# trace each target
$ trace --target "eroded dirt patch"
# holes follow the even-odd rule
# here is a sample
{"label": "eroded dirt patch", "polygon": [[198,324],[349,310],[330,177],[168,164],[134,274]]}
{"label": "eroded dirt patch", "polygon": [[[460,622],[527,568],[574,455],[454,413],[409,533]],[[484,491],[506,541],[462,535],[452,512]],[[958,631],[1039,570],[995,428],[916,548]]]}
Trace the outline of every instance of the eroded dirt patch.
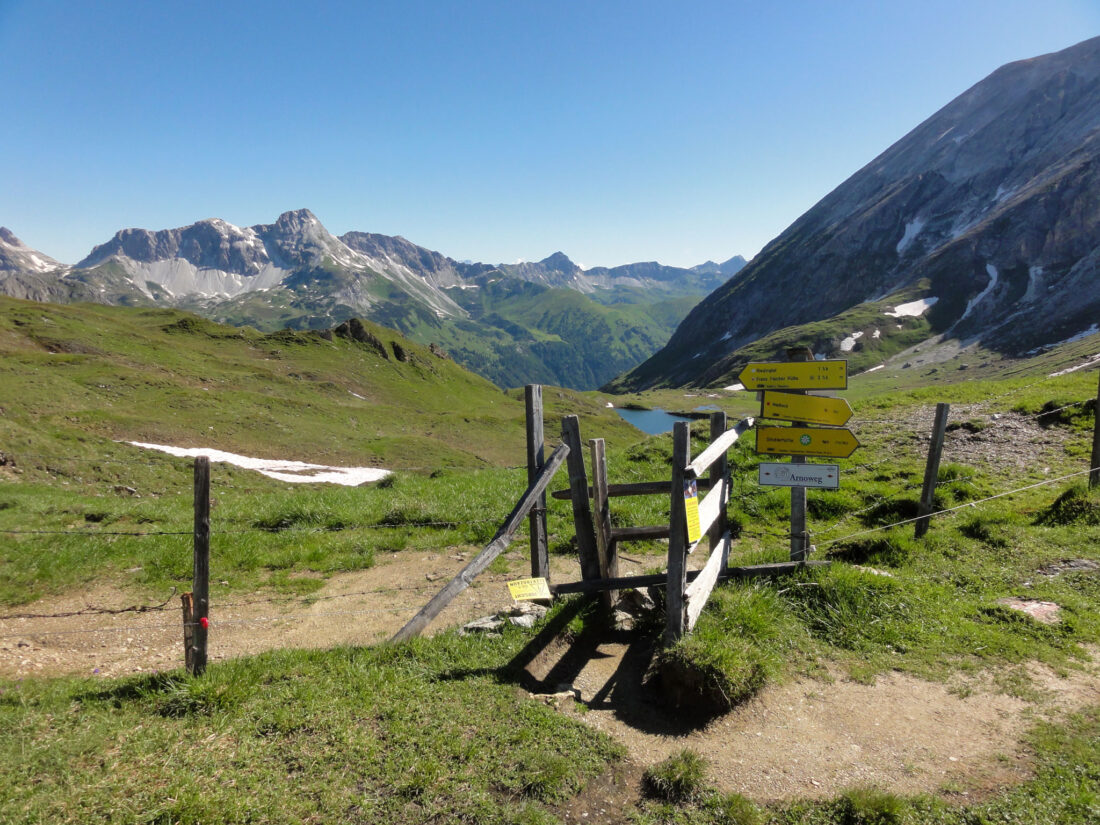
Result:
{"label": "eroded dirt patch", "polygon": [[[1035,663],[1025,669],[1037,698],[1025,700],[996,690],[997,673],[943,684],[896,672],[880,676],[870,685],[837,676],[831,681],[805,679],[767,687],[751,701],[693,731],[639,685],[649,655],[617,639],[598,645],[576,674],[572,683],[590,709],[577,716],[626,745],[632,761],[643,766],[653,765],[683,748],[692,748],[710,761],[710,781],[722,791],[740,793],[761,803],[793,798],[828,798],[856,785],[873,785],[904,794],[940,791],[971,801],[1028,777],[1029,763],[1019,741],[1040,715],[1063,712],[1100,702],[1100,670],[1094,661],[1063,676]],[[558,664],[569,652],[560,648],[540,661],[538,670],[559,677],[568,671]]]}

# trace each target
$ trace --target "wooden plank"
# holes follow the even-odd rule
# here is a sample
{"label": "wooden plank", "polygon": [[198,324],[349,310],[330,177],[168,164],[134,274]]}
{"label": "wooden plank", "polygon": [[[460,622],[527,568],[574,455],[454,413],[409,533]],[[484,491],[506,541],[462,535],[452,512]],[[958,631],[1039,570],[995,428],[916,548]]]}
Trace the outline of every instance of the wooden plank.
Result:
{"label": "wooden plank", "polygon": [[754,423],[754,419],[750,417],[740,421],[733,429],[724,432],[721,436],[716,438],[712,435],[712,443],[690,464],[690,472],[698,478],[716,461],[725,454]]}
{"label": "wooden plank", "polygon": [[[705,536],[717,522],[720,514],[724,512],[725,498],[725,491],[723,484],[708,493],[699,504],[700,533]],[[692,554],[701,540],[689,546],[687,553]]]}
{"label": "wooden plank", "polygon": [[[542,387],[538,384],[527,384],[525,389],[527,466],[528,484],[533,483],[544,462],[544,433]],[[529,524],[531,559],[531,577],[536,578],[549,578],[548,539],[546,519],[546,496],[544,492],[529,516]]]}
{"label": "wooden plank", "polygon": [[[708,534],[708,543],[711,548],[718,546],[725,534],[729,531],[727,509],[730,496],[731,482],[729,475],[728,455],[725,451],[710,467],[709,485],[712,489],[722,487],[722,497],[717,520]],[[710,425],[710,435],[713,443],[727,431],[727,415],[720,410],[711,414]],[[723,570],[728,564],[729,550],[730,544],[726,544],[726,553],[721,564]]]}
{"label": "wooden plank", "polygon": [[600,579],[600,572],[594,525],[590,504],[591,493],[585,469],[578,416],[573,415],[562,417],[562,440],[569,448],[568,462],[569,488],[567,497],[572,499],[573,518],[582,578],[589,580]]}
{"label": "wooden plank", "polygon": [[693,629],[721,573],[723,559],[728,558],[731,536],[727,532],[719,541],[712,551],[706,563],[696,578],[686,588],[685,597],[687,604],[687,631]]}
{"label": "wooden plank", "polygon": [[[554,596],[581,593],[590,594],[609,589],[639,588],[666,585],[668,580],[667,572],[617,578],[613,580],[593,580],[562,583],[552,586],[551,591]],[[772,577],[792,573],[801,569],[829,566],[829,561],[808,561],[806,562],[786,562],[728,568],[719,571],[718,581],[749,579],[759,577]],[[701,571],[686,571],[685,582],[693,582]]]}
{"label": "wooden plank", "polygon": [[[670,481],[657,481],[655,482],[638,482],[619,484],[609,484],[607,490],[608,497],[610,498],[645,495],[667,495]],[[571,498],[571,490],[557,490],[550,494],[552,498],[560,500],[567,500]],[[707,478],[702,478],[697,481],[699,490],[709,490],[711,485]],[[591,497],[593,488],[589,487],[587,495]]]}
{"label": "wooden plank", "polygon": [[472,560],[404,626],[392,637],[391,642],[399,642],[418,636],[429,623],[459,594],[467,588],[474,578],[486,569],[493,560],[508,547],[524,519],[536,504],[557,471],[564,462],[570,451],[567,445],[561,444],[551,455],[537,477],[517,503],[490,543]]}
{"label": "wooden plank", "polygon": [[208,456],[200,456],[195,458],[194,471],[193,585],[192,590],[193,599],[192,622],[192,675],[199,676],[205,671],[207,663],[208,630],[204,623],[209,615],[209,567],[210,545],[210,465]]}
{"label": "wooden plank", "polygon": [[938,470],[942,453],[950,404],[938,402],[936,410],[918,511],[919,518],[915,523],[915,538],[921,538],[927,533],[934,504],[934,497],[938,475]]}
{"label": "wooden plank", "polygon": [[669,525],[657,525],[653,526],[648,526],[617,528],[612,528],[611,532],[612,542],[624,541],[654,539],[668,538],[670,531]]}
{"label": "wooden plank", "polygon": [[[589,443],[591,451],[591,463],[593,475],[593,515],[601,579],[612,579],[618,577],[618,563],[617,554],[612,536],[607,488],[607,478],[605,444],[604,439],[591,439]],[[617,591],[606,591],[602,598],[605,607],[611,608],[619,596]]]}
{"label": "wooden plank", "polygon": [[666,626],[664,640],[667,645],[673,644],[684,635],[686,624],[686,614],[684,596],[686,581],[686,551],[687,531],[684,495],[684,484],[690,459],[690,430],[687,422],[675,422],[673,432],[672,476],[670,488],[670,530],[668,560],[668,579],[666,585]]}

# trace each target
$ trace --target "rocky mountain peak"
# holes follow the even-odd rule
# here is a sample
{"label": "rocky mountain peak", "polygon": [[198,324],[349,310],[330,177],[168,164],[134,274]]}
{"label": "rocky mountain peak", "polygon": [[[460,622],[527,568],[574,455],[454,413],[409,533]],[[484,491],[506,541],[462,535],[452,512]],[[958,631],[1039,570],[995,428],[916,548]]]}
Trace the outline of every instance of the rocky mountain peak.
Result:
{"label": "rocky mountain peak", "polygon": [[539,262],[539,264],[548,269],[554,271],[566,273],[570,273],[580,268],[562,252],[558,251]]}

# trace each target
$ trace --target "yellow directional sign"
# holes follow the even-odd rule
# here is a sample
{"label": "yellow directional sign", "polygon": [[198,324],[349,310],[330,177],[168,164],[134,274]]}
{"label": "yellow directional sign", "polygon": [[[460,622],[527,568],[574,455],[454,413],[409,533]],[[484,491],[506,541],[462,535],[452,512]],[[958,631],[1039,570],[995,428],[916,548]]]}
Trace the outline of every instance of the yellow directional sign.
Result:
{"label": "yellow directional sign", "polygon": [[810,456],[846,458],[860,445],[849,429],[810,428],[802,427],[758,427],[756,451],[760,453],[800,456]]}
{"label": "yellow directional sign", "polygon": [[847,360],[824,360],[800,362],[749,362],[739,375],[739,380],[746,390],[786,389],[790,390],[847,389]]}
{"label": "yellow directional sign", "polygon": [[517,580],[508,582],[509,591],[514,601],[529,600],[550,600],[551,596],[547,579],[539,577]]}
{"label": "yellow directional sign", "polygon": [[843,426],[851,417],[852,411],[848,403],[843,399],[794,394],[775,391],[764,391],[760,417],[790,421],[796,421],[829,426]]}

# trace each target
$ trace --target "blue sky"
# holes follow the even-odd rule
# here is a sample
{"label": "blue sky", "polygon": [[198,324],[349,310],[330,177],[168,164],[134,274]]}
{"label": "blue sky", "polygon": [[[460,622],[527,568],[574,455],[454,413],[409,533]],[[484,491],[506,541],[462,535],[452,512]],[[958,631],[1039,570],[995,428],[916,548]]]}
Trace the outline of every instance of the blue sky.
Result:
{"label": "blue sky", "polygon": [[1100,4],[1094,0],[925,0],[921,2],[570,2],[265,2],[71,2],[0,0],[0,76],[4,100],[0,129],[0,224],[52,257],[72,264],[122,227],[168,228],[215,216],[243,226],[271,222],[284,210],[308,207],[337,235],[353,229],[399,235],[454,257],[495,263],[542,258],[560,249],[586,267],[652,259],[680,266],[754,253],[834,187],[958,94],[1006,62],[1055,51],[1100,33]]}

